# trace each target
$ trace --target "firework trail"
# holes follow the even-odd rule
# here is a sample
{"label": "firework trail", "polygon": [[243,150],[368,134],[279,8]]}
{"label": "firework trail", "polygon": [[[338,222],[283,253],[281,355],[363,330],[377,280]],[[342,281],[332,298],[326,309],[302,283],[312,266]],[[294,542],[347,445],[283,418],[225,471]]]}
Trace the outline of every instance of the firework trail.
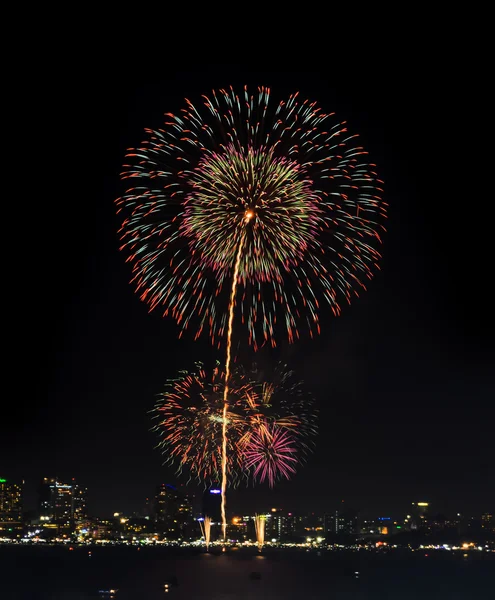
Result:
{"label": "firework trail", "polygon": [[258,547],[258,551],[261,552],[264,544],[265,534],[265,527],[266,519],[265,515],[255,515],[255,520],[254,518],[255,524],[256,536]]}
{"label": "firework trail", "polygon": [[[225,383],[223,401],[224,405],[223,410],[222,444],[222,467],[221,500],[222,532],[224,540],[226,537],[226,498],[227,476],[227,421],[228,399],[232,336],[232,332],[237,284],[238,275],[245,235],[245,231],[243,231],[239,244],[234,270],[229,308],[229,314],[225,370]],[[248,210],[245,215],[244,221],[247,225],[253,216],[252,211]]]}
{"label": "firework trail", "polygon": [[[227,328],[227,349],[222,441],[222,516],[224,537],[226,529],[225,509],[228,393],[231,341],[237,286],[244,288],[239,304],[243,323],[247,325],[249,343],[256,348],[269,341],[273,345],[283,329],[291,343],[298,337],[301,321],[312,335],[320,332],[318,313],[322,302],[327,303],[335,315],[340,314],[340,298],[349,303],[358,287],[364,288],[380,258],[376,245],[380,245],[387,205],[381,201],[382,183],[371,164],[364,162],[365,150],[353,143],[357,136],[348,134],[345,122],[332,122],[333,114],[324,114],[315,102],[297,101],[298,93],[279,103],[273,111],[269,105],[270,89],[260,86],[257,95],[224,90],[213,91],[213,99],[206,97],[198,110],[188,99],[179,116],[168,113],[163,129],[147,130],[148,139],[125,155],[130,159],[121,176],[137,183],[115,202],[123,218],[121,232],[122,247],[133,265],[133,284],[151,311],[159,307],[185,328],[195,329],[196,338],[206,329],[219,346]],[[229,281],[231,285],[230,303],[225,297]]]}

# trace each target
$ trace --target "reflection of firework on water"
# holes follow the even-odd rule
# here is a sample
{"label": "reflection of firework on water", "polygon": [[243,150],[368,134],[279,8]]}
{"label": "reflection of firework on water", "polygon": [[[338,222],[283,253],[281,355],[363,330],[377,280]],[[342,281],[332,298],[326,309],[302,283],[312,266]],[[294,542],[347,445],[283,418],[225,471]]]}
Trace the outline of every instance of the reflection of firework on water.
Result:
{"label": "reflection of firework on water", "polygon": [[269,89],[261,86],[255,94],[221,89],[194,106],[188,99],[178,116],[168,113],[164,125],[157,130],[146,129],[147,139],[137,148],[128,151],[122,177],[133,184],[116,202],[118,213],[122,216],[121,241],[133,268],[133,282],[142,300],[176,319],[182,329],[191,329],[198,337],[205,329],[218,344],[227,334],[229,296],[234,266],[239,255],[237,283],[240,290],[235,302],[249,331],[249,341],[255,348],[284,334],[291,342],[298,337],[301,327],[313,333],[319,332],[318,314],[325,303],[337,315],[343,300],[346,304],[371,277],[378,263],[386,206],[381,200],[382,184],[355,135],[348,134],[347,125],[322,112],[315,102],[300,101],[297,93],[272,106]]}
{"label": "reflection of firework on water", "polygon": [[[271,486],[282,477],[288,478],[295,473],[297,464],[302,463],[312,447],[312,438],[317,431],[316,416],[311,395],[304,391],[301,382],[295,380],[293,373],[280,366],[276,369],[272,382],[262,381],[263,374],[254,367],[249,373],[238,367],[231,375],[227,419],[229,484],[235,487],[243,479],[261,483],[267,481]],[[177,378],[169,382],[165,391],[160,397],[155,409],[155,417],[158,421],[153,428],[160,434],[160,445],[167,463],[174,464],[178,472],[184,472],[206,485],[219,480],[221,472],[222,445],[224,374],[216,367],[211,378],[202,366],[198,363],[196,372],[189,373],[184,372]]]}

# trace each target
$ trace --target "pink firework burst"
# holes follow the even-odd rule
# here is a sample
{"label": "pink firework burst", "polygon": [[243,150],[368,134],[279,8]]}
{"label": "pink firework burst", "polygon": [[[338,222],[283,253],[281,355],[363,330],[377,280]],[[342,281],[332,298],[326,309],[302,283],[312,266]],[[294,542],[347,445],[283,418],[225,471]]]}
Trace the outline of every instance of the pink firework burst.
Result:
{"label": "pink firework burst", "polygon": [[271,487],[282,477],[289,479],[296,471],[295,467],[298,461],[297,456],[297,446],[294,437],[285,429],[276,424],[262,421],[259,425],[249,436],[245,441],[243,450],[245,470],[251,470],[254,479],[262,483],[266,479]]}

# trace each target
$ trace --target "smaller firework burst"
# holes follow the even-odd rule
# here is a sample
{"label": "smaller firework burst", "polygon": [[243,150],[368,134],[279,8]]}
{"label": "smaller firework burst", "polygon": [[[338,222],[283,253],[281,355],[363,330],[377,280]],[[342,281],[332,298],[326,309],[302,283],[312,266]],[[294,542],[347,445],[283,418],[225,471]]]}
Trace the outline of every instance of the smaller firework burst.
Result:
{"label": "smaller firework burst", "polygon": [[290,479],[291,475],[296,473],[297,458],[298,452],[295,437],[284,428],[275,423],[271,423],[261,420],[258,428],[249,434],[243,452],[245,469],[252,471],[253,478],[262,484],[266,479],[272,488],[276,481],[283,477]]}
{"label": "smaller firework burst", "polygon": [[[313,398],[285,365],[279,365],[269,376],[253,366],[249,372],[239,367],[233,370],[229,379],[227,421],[227,467],[229,487],[236,487],[241,481],[257,483],[267,482],[271,487],[282,478],[289,479],[313,448],[313,439],[317,429]],[[178,473],[184,473],[205,485],[220,481],[222,462],[223,397],[225,391],[224,374],[217,366],[211,376],[199,362],[195,371],[181,373],[179,377],[168,382],[166,390],[160,397],[155,409],[157,424],[153,427],[160,435],[159,447],[163,450],[167,463],[175,466]]]}
{"label": "smaller firework burst", "polygon": [[[198,362],[196,371],[190,373],[184,371],[175,379],[168,382],[165,392],[160,397],[154,412],[158,422],[153,428],[160,434],[160,441],[158,445],[162,450],[168,464],[174,465],[179,474],[184,472],[199,482],[207,485],[220,480],[221,476],[224,376],[219,369],[215,368],[210,378],[202,364]],[[255,390],[242,374],[232,376],[229,394],[229,406],[226,417],[229,434],[227,457],[230,484],[234,486],[246,475],[243,469],[242,458],[236,442],[246,434],[252,412],[257,410],[258,402]]]}
{"label": "smaller firework burst", "polygon": [[258,410],[251,415],[251,426],[238,444],[243,457],[243,467],[249,474],[253,481],[261,483],[267,481],[271,487],[282,478],[288,479],[296,473],[296,466],[302,463],[313,448],[313,438],[317,432],[316,415],[313,398],[296,378],[294,372],[288,369],[286,365],[278,363],[269,377],[254,363],[246,377],[253,382],[253,386],[258,392]]}

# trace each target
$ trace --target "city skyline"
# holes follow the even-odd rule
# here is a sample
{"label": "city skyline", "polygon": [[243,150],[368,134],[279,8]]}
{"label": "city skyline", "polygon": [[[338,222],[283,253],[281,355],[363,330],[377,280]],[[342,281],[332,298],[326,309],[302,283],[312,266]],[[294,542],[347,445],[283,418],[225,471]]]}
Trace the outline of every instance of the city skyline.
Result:
{"label": "city skyline", "polygon": [[[122,499],[122,509],[132,512],[157,482],[175,482],[175,472],[163,466],[149,414],[166,380],[203,357],[215,358],[208,345],[186,336],[177,341],[178,328],[164,317],[149,314],[128,283],[130,274],[119,253],[113,202],[122,190],[118,177],[126,148],[141,141],[143,127],[160,124],[163,113],[180,107],[183,97],[202,94],[222,85],[269,85],[282,94],[299,90],[349,121],[349,127],[360,133],[383,175],[390,215],[380,272],[370,283],[368,292],[347,307],[339,319],[323,318],[320,338],[253,354],[241,350],[241,358],[268,365],[280,357],[292,367],[318,401],[320,430],[315,451],[290,482],[229,491],[229,504],[302,506],[310,495],[318,509],[343,497],[351,503],[389,511],[416,498],[458,503],[465,512],[478,513],[495,505],[493,420],[495,391],[492,371],[494,362],[492,302],[482,286],[490,270],[488,236],[484,234],[484,183],[470,175],[478,170],[474,142],[455,120],[468,99],[453,74],[425,96],[414,87],[414,73],[394,74],[393,69],[377,89],[374,76],[353,83],[352,78],[319,71],[253,73],[246,69],[212,65],[201,72],[185,71],[135,76],[96,69],[93,75],[47,80],[48,98],[64,97],[64,103],[44,106],[51,119],[49,141],[60,160],[51,204],[30,209],[39,227],[32,288],[45,291],[36,311],[29,311],[27,345],[34,386],[22,401],[8,404],[0,449],[1,467],[9,477],[31,481],[44,476],[67,473],[86,483],[98,513],[111,513],[114,493]],[[60,153],[61,139],[72,151]],[[27,497],[34,500],[34,490],[26,489]],[[63,225],[52,215],[64,214]]]}
{"label": "city skyline", "polygon": [[[207,517],[216,525],[221,525],[221,490],[215,485],[208,488],[199,496],[185,485],[158,484],[151,495],[145,499],[139,510],[131,513],[117,509],[117,504],[112,515],[95,514],[88,502],[88,489],[73,479],[45,477],[38,482],[38,500],[36,509],[26,509],[23,502],[24,481],[14,481],[0,476],[0,531],[18,537],[27,531],[39,529],[52,536],[73,533],[100,523],[105,526],[116,520],[122,525],[128,523],[133,528],[146,520],[156,524],[159,531],[185,535],[185,526],[192,536],[190,529],[194,522],[203,520]],[[495,533],[494,511],[486,510],[477,515],[462,514],[458,512],[444,512],[437,506],[424,500],[409,503],[400,514],[381,512],[374,514],[361,507],[351,506],[343,500],[322,512],[315,511],[308,505],[304,511],[295,511],[289,507],[265,507],[261,509],[244,511],[232,506],[227,520],[231,526],[254,519],[257,514],[277,520],[280,530],[280,518],[302,524],[308,529],[322,530],[326,533],[378,533],[387,535],[400,530],[442,530],[454,527],[462,529],[485,529],[487,534]]]}
{"label": "city skyline", "polygon": [[[67,488],[71,488],[72,518],[77,519],[82,514],[86,517],[109,518],[117,513],[125,516],[138,515],[143,516],[151,510],[155,510],[155,503],[159,502],[160,490],[172,490],[178,498],[187,498],[195,515],[210,515],[218,522],[220,512],[219,487],[214,485],[203,489],[182,483],[161,483],[150,486],[148,495],[133,510],[123,510],[120,499],[116,499],[111,510],[106,513],[100,513],[93,508],[91,500],[91,490],[73,478],[43,477],[36,482],[36,499],[34,503],[26,505],[24,501],[26,481],[13,479],[0,476],[0,484],[8,484],[16,490],[17,500],[17,512],[21,515],[29,515],[29,519],[36,518],[43,520],[47,508],[54,497],[48,488],[60,487],[64,493]],[[488,505],[476,513],[470,513],[460,509],[459,503],[454,499],[440,499],[436,502],[416,494],[414,501],[407,502],[393,510],[387,510],[385,505],[377,510],[341,499],[328,504],[325,509],[315,509],[309,498],[305,507],[296,508],[282,504],[263,505],[258,502],[251,505],[240,503],[231,504],[228,517],[244,514],[252,514],[274,510],[301,516],[333,514],[335,511],[348,512],[358,515],[360,519],[375,519],[386,514],[392,519],[399,519],[412,510],[410,506],[425,507],[430,516],[439,515],[456,515],[465,518],[478,518],[483,515],[494,513],[493,508]],[[66,504],[62,499],[62,514],[69,519],[69,513],[64,512]]]}
{"label": "city skyline", "polygon": [[254,511],[232,512],[225,522],[221,509],[221,490],[214,486],[207,489],[200,498],[191,495],[188,489],[167,484],[157,484],[153,496],[147,498],[140,511],[131,514],[117,510],[110,516],[95,515],[87,508],[88,490],[73,480],[67,481],[46,477],[40,481],[38,511],[22,512],[22,486],[0,476],[0,544],[70,544],[69,550],[74,550],[73,545],[138,545],[143,544],[194,547],[204,541],[207,551],[210,542],[249,545],[256,539],[260,552],[265,541],[278,548],[313,545],[329,548],[357,547],[378,548],[383,545],[411,550],[425,545],[441,549],[492,551],[495,538],[495,521],[493,511],[485,511],[482,515],[441,514],[428,501],[412,501],[402,515],[367,515],[343,503],[322,513],[312,512],[298,513],[277,506]]}

